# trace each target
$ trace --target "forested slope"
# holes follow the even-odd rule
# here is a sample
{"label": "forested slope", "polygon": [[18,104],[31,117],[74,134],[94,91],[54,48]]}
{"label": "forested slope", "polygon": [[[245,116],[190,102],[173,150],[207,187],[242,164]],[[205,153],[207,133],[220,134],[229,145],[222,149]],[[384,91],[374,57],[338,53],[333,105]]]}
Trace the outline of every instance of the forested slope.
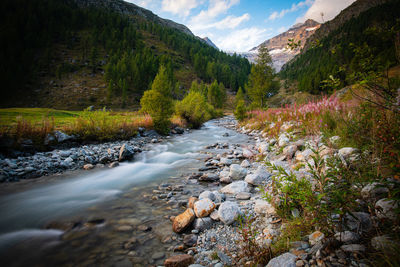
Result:
{"label": "forested slope", "polygon": [[[399,45],[399,23],[400,5],[400,1],[391,1],[362,12],[358,17],[353,17],[332,31],[325,37],[315,40],[308,49],[296,57],[284,66],[280,74],[284,78],[293,81],[298,81],[298,88],[302,91],[314,93],[329,92],[334,88],[327,87],[321,82],[327,79],[332,75],[338,78],[340,82],[339,88],[351,84],[351,74],[355,72],[359,66],[361,53],[370,54],[374,59],[374,64],[381,66],[392,66],[397,64],[399,59],[395,47]],[[336,17],[331,23],[335,22]]]}
{"label": "forested slope", "polygon": [[150,12],[131,4],[117,0],[99,0],[83,1],[61,0],[5,0],[0,3],[1,9],[6,11],[1,18],[1,28],[0,35],[1,41],[0,77],[2,81],[1,106],[43,106],[59,108],[80,109],[90,105],[118,108],[136,105],[143,92],[148,89],[157,72],[160,64],[164,64],[170,75],[176,80],[175,93],[178,97],[184,93],[194,79],[201,79],[206,82],[216,80],[235,90],[246,82],[250,67],[248,60],[235,56],[230,56],[209,46],[191,34],[187,28],[171,21],[161,19]]}

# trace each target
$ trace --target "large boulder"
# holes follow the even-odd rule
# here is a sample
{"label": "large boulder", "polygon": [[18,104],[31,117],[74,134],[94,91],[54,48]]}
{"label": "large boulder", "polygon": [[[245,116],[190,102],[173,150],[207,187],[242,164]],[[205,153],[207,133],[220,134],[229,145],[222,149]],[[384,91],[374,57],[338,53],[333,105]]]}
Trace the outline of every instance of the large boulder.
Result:
{"label": "large boulder", "polygon": [[193,256],[186,254],[179,254],[166,259],[164,262],[164,266],[167,267],[187,267],[191,264],[194,263],[194,259]]}
{"label": "large boulder", "polygon": [[245,181],[250,184],[257,186],[262,185],[269,181],[270,177],[271,177],[271,173],[269,173],[267,169],[263,166],[259,166],[257,170],[256,170],[254,174],[249,174],[245,177]]}
{"label": "large boulder", "polygon": [[237,164],[234,164],[230,165],[230,171],[229,175],[233,180],[237,180],[242,179],[246,176],[247,172],[247,170],[246,169],[241,167],[241,166]]}
{"label": "large boulder", "polygon": [[237,181],[227,185],[221,189],[219,190],[223,193],[228,194],[236,194],[242,192],[250,192],[250,189],[247,182],[243,181]]}
{"label": "large boulder", "polygon": [[194,209],[188,208],[186,211],[180,214],[174,218],[173,225],[173,231],[177,233],[181,233],[182,232],[191,225],[195,218],[195,214],[193,210]]}
{"label": "large boulder", "polygon": [[235,202],[228,201],[221,204],[218,210],[218,214],[220,221],[224,222],[223,223],[228,225],[231,224],[239,217],[240,213],[240,209],[236,202]]}
{"label": "large boulder", "polygon": [[64,142],[70,140],[72,140],[74,137],[64,133],[60,131],[55,131],[54,134],[54,136],[59,143]]}
{"label": "large boulder", "polygon": [[134,149],[130,146],[127,144],[123,144],[121,148],[120,147],[119,157],[119,161],[129,160],[132,159],[135,153]]}
{"label": "large boulder", "polygon": [[288,252],[281,255],[270,260],[267,266],[265,267],[296,267],[296,262],[297,256],[291,253],[288,253]]}
{"label": "large boulder", "polygon": [[385,219],[396,220],[399,216],[397,212],[396,211],[398,207],[398,202],[395,200],[391,200],[386,198],[378,200],[375,204],[375,211],[378,217],[378,218]]}
{"label": "large boulder", "polygon": [[213,201],[212,201],[208,198],[203,198],[205,199],[200,199],[194,203],[194,211],[197,217],[199,218],[206,217],[214,210],[216,206]]}

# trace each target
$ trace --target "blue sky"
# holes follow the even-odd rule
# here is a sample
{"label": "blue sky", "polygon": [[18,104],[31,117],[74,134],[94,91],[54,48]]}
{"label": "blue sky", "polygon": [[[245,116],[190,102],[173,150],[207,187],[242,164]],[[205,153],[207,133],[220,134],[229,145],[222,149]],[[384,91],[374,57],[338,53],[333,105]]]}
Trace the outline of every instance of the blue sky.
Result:
{"label": "blue sky", "polygon": [[[286,30],[296,23],[305,21],[306,19],[311,18],[320,22],[329,20],[333,18],[343,9],[356,0],[245,0],[125,0],[131,2],[150,10],[161,17],[169,19],[185,25],[196,35],[202,37],[209,37],[221,50],[228,51],[245,52],[258,45],[262,42]],[[323,11],[323,17],[320,16]]]}

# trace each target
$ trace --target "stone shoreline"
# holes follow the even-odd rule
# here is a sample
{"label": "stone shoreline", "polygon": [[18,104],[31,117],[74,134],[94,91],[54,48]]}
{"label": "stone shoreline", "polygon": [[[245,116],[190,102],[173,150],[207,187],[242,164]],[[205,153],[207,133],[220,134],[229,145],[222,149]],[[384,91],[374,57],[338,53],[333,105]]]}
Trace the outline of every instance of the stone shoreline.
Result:
{"label": "stone shoreline", "polygon": [[[164,137],[159,135],[153,130],[147,131],[143,130],[138,136],[126,141],[115,141],[97,144],[91,144],[63,149],[57,149],[47,152],[38,152],[29,156],[20,156],[16,158],[10,158],[0,157],[0,182],[14,182],[23,179],[30,179],[58,173],[62,173],[68,170],[88,169],[108,167],[114,167],[118,166],[118,162],[132,159],[134,155],[141,152],[146,149],[146,145],[150,143],[157,143],[165,139],[171,138],[168,136]],[[185,131],[179,127],[178,132],[174,129],[172,134],[181,134]]]}

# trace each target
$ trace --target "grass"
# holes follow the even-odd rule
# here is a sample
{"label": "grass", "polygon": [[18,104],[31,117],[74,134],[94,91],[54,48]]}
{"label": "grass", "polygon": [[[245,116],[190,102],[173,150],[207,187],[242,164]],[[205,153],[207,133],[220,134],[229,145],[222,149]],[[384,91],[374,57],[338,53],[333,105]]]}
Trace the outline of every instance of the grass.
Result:
{"label": "grass", "polygon": [[46,136],[57,130],[63,131],[68,134],[77,136],[80,141],[103,141],[117,139],[126,139],[136,135],[138,127],[152,128],[153,124],[150,116],[141,114],[137,112],[118,112],[98,110],[96,111],[69,111],[39,108],[11,108],[7,109],[0,109],[0,138],[8,137],[15,141],[14,145],[18,147],[22,140],[30,138],[37,147],[42,147]]}

